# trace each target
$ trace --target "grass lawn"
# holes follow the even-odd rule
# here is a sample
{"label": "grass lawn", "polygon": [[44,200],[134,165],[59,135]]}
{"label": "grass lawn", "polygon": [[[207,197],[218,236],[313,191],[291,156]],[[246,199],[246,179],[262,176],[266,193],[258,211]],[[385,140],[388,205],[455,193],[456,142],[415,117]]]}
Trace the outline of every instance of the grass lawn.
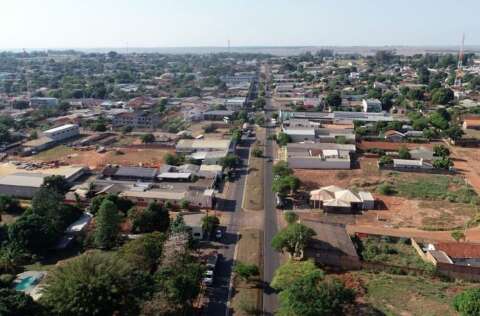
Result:
{"label": "grass lawn", "polygon": [[76,152],[73,148],[68,147],[64,145],[61,145],[54,147],[45,151],[41,152],[31,157],[35,160],[46,161],[50,161],[62,159],[69,155],[70,155]]}
{"label": "grass lawn", "polygon": [[[250,157],[250,163],[249,165],[245,188],[246,189],[243,203],[243,207],[247,210],[254,210],[258,211],[264,209],[264,158],[260,157],[254,157],[252,154]],[[257,147],[263,150],[263,146],[256,144],[253,148]],[[260,136],[261,132],[259,130],[257,136]],[[260,139],[264,139],[264,137]]]}
{"label": "grass lawn", "polygon": [[362,299],[372,307],[382,312],[386,315],[403,315],[422,316],[457,315],[451,305],[454,296],[463,290],[473,286],[469,283],[445,282],[440,280],[414,276],[405,276],[393,275],[382,273],[377,274],[364,272],[354,272],[353,275],[357,276],[361,279],[365,289],[365,293]]}
{"label": "grass lawn", "polygon": [[361,240],[361,252],[362,256],[365,261],[376,262],[385,264],[429,271],[433,271],[433,265],[430,264],[423,261],[412,246],[408,240],[401,239],[397,240],[385,240],[377,238],[369,238]]}
{"label": "grass lawn", "polygon": [[[232,305],[235,315],[250,315],[255,311],[260,311],[262,308],[262,289],[257,285],[262,278],[259,278],[248,283],[237,278],[234,281],[234,295],[232,299]],[[245,263],[258,265],[260,272],[263,271],[262,264],[262,256],[261,252],[262,248],[262,231],[257,229],[248,229],[240,231],[240,239],[238,244],[237,259],[235,260]]]}

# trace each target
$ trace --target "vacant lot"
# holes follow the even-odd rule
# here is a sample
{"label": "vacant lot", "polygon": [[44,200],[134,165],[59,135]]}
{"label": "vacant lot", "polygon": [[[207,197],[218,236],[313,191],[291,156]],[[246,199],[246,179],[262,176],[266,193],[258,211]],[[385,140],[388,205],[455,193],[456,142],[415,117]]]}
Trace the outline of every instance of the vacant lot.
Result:
{"label": "vacant lot", "polygon": [[388,238],[384,239],[372,237],[373,238],[366,238],[358,241],[361,255],[364,261],[384,264],[394,266],[409,268],[418,270],[422,270],[426,272],[433,271],[433,265],[422,260],[421,258],[412,246],[409,239],[398,239]]}
{"label": "vacant lot", "polygon": [[361,293],[357,299],[360,303],[367,304],[369,312],[364,315],[376,315],[381,313],[386,315],[419,316],[458,315],[453,309],[451,305],[454,296],[458,293],[472,286],[471,284],[465,283],[445,282],[440,280],[422,277],[391,275],[382,273],[378,274],[363,272],[348,273],[349,278],[358,279],[357,284],[361,283]]}
{"label": "vacant lot", "polygon": [[127,166],[147,166],[158,167],[164,163],[164,157],[166,153],[173,153],[175,149],[159,149],[127,148],[121,148],[117,150],[111,150],[104,153],[99,153],[93,150],[77,150],[64,146],[59,146],[33,156],[26,158],[26,160],[44,162],[56,160],[70,164],[88,165],[92,170],[98,170],[109,164],[117,164]]}
{"label": "vacant lot", "polygon": [[[356,223],[362,225],[385,226],[403,228],[415,228],[427,230],[449,230],[465,226],[465,224],[473,224],[479,210],[479,198],[471,186],[459,176],[447,175],[435,175],[422,173],[383,171],[378,169],[376,158],[362,157],[359,161],[359,168],[350,170],[295,170],[295,174],[300,178],[303,188],[307,191],[313,190],[323,186],[334,185],[355,190],[363,190],[372,192],[377,200],[377,210],[370,210],[356,217]],[[378,187],[383,184],[388,185],[392,192],[389,196],[380,193]]]}
{"label": "vacant lot", "polygon": [[480,195],[480,148],[467,148],[457,147],[451,146],[450,149],[454,160],[455,168],[461,172],[462,174]]}
{"label": "vacant lot", "polygon": [[[262,290],[259,281],[261,279],[261,275],[258,279],[247,282],[243,281],[237,278],[234,281],[234,295],[232,299],[232,305],[235,315],[250,315],[262,310]],[[262,264],[262,238],[263,234],[261,230],[255,229],[247,229],[240,231],[240,238],[237,251],[238,255],[236,260],[244,263],[253,264],[259,267],[260,273],[263,271]]]}

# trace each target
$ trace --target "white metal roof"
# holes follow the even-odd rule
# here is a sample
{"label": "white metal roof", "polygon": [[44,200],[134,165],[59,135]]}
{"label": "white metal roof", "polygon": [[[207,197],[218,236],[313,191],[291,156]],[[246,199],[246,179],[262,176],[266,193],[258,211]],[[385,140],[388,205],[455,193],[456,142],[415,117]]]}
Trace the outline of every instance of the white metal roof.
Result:
{"label": "white metal roof", "polygon": [[47,130],[42,133],[53,133],[64,130],[69,129],[74,127],[78,127],[78,125],[72,124],[68,124],[64,125]]}

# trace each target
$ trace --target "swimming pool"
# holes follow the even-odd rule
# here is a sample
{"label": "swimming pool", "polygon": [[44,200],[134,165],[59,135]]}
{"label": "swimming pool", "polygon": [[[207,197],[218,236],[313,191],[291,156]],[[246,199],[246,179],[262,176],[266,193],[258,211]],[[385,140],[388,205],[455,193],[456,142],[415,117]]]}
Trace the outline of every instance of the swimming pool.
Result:
{"label": "swimming pool", "polygon": [[15,285],[15,290],[20,291],[24,291],[29,289],[35,285],[39,281],[38,277],[34,276],[30,276],[23,278],[20,282]]}

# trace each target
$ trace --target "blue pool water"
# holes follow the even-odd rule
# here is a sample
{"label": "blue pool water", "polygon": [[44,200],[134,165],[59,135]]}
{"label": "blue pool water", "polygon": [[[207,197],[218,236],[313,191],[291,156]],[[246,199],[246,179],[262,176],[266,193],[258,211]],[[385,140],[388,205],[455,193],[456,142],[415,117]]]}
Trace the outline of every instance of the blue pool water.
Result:
{"label": "blue pool water", "polygon": [[37,278],[33,276],[28,276],[20,281],[15,287],[15,290],[20,291],[24,291],[28,289],[37,283]]}

